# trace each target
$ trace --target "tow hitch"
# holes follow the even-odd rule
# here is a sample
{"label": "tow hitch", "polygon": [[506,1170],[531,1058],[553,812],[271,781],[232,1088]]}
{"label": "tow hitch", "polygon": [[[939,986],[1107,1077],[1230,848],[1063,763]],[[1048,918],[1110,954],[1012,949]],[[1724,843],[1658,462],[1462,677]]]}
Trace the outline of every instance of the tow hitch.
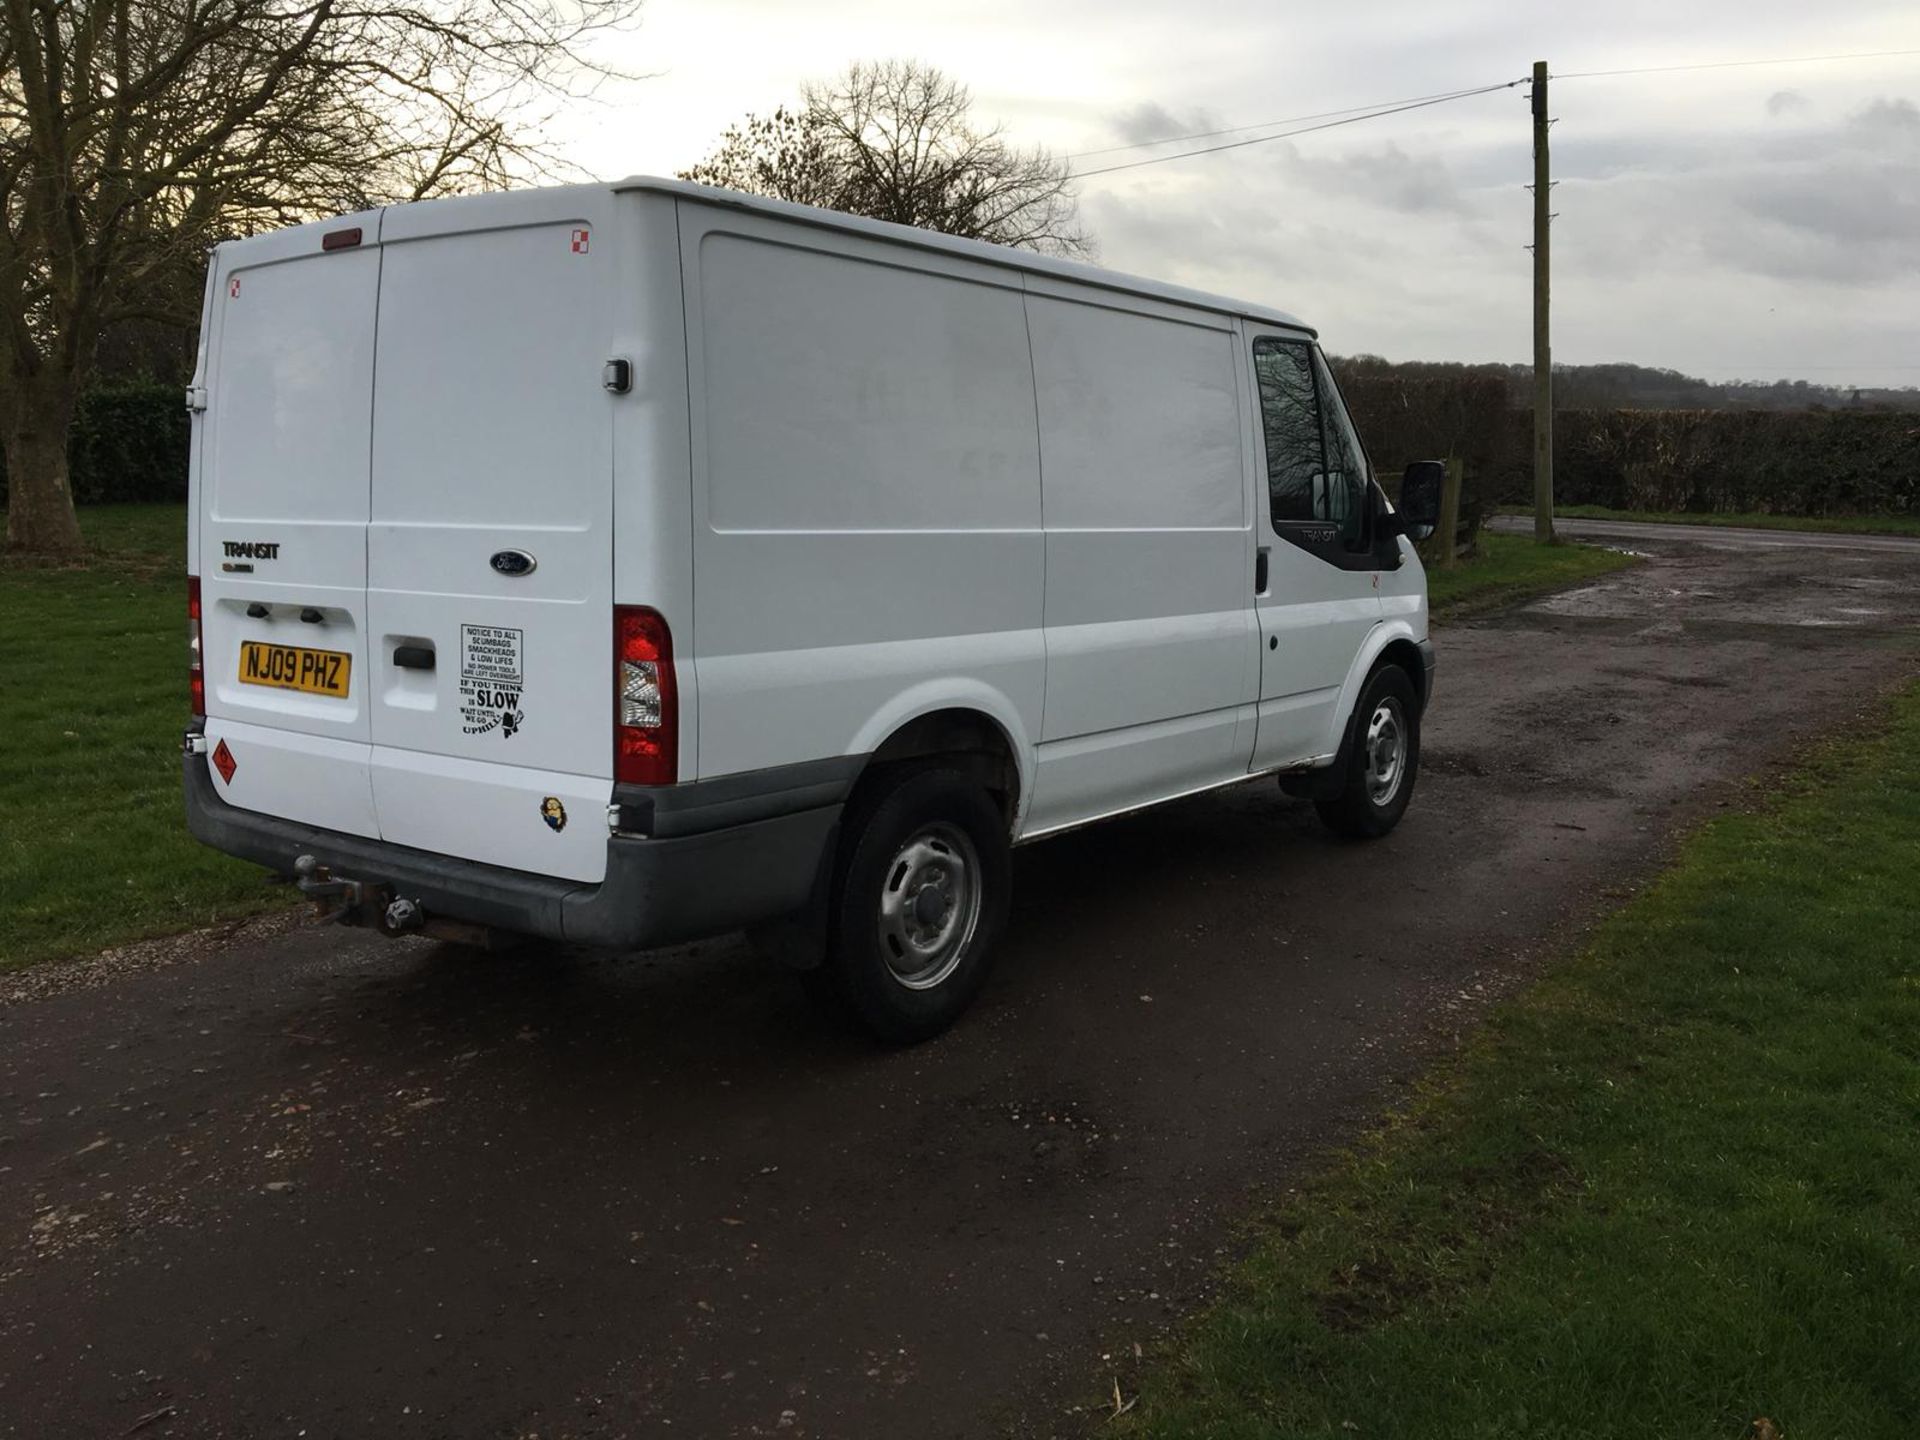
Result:
{"label": "tow hitch", "polygon": [[294,864],[295,884],[316,906],[316,921],[371,927],[390,938],[415,934],[485,950],[510,949],[519,939],[484,925],[430,915],[417,900],[395,895],[389,882],[362,881],[334,875],[311,854],[298,856]]}
{"label": "tow hitch", "polygon": [[372,925],[386,933],[395,934],[420,929],[426,917],[415,902],[395,898],[389,884],[335,876],[311,854],[298,856],[294,864],[295,883],[301,892],[314,903],[317,923],[333,922],[349,925]]}

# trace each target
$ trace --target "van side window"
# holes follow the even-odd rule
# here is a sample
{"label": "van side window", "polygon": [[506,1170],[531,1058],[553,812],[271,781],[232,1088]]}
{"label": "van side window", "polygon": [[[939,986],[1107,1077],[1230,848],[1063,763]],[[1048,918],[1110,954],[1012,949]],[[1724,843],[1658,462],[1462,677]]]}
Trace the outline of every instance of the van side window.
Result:
{"label": "van side window", "polygon": [[1347,549],[1360,549],[1366,541],[1370,474],[1365,455],[1322,356],[1309,342],[1262,337],[1254,342],[1254,362],[1264,434],[1272,520],[1276,527],[1291,523],[1332,523]]}
{"label": "van side window", "polygon": [[1264,338],[1254,341],[1254,361],[1264,436],[1271,514],[1274,525],[1330,519],[1325,509],[1325,438],[1315,384],[1311,348],[1307,343]]}
{"label": "van side window", "polygon": [[1370,469],[1364,450],[1323,356],[1317,348],[1313,352],[1313,367],[1322,401],[1325,452],[1328,458],[1327,492],[1329,511],[1326,517],[1339,524],[1343,541],[1352,549],[1364,542],[1368,495],[1371,483]]}

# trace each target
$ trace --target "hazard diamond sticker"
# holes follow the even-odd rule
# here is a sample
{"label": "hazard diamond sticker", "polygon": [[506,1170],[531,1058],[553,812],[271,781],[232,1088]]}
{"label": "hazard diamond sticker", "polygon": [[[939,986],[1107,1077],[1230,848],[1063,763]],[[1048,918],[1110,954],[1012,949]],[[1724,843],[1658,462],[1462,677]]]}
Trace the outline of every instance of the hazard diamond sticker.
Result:
{"label": "hazard diamond sticker", "polygon": [[212,755],[213,764],[220,774],[224,782],[230,785],[234,774],[237,769],[237,761],[223,738],[218,744]]}

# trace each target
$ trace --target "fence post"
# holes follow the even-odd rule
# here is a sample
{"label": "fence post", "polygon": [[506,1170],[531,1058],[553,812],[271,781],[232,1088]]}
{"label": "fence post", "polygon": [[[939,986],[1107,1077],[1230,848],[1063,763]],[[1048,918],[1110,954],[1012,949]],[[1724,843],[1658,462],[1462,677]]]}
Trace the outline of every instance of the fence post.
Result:
{"label": "fence post", "polygon": [[1440,542],[1439,563],[1442,569],[1451,569],[1457,565],[1458,529],[1463,480],[1463,460],[1458,456],[1450,456],[1447,461],[1442,493],[1438,531]]}

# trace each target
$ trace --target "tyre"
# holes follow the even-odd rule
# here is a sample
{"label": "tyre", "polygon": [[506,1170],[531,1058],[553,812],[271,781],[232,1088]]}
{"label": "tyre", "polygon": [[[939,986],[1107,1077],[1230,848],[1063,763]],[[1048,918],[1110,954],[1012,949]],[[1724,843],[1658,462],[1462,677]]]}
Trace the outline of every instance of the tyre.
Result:
{"label": "tyre", "polygon": [[947,1029],[969,1004],[987,976],[992,950],[1005,924],[1010,888],[1009,846],[1005,822],[993,799],[975,780],[953,768],[914,768],[872,776],[848,809],[830,900],[824,965],[804,978],[810,995],[838,1002],[874,1034],[888,1043],[908,1044],[929,1038]]}
{"label": "tyre", "polygon": [[1336,796],[1315,802],[1322,821],[1337,834],[1354,838],[1378,838],[1392,831],[1408,807],[1417,778],[1420,748],[1420,708],[1414,684],[1402,668],[1387,663],[1370,675],[1350,720],[1343,785]]}

